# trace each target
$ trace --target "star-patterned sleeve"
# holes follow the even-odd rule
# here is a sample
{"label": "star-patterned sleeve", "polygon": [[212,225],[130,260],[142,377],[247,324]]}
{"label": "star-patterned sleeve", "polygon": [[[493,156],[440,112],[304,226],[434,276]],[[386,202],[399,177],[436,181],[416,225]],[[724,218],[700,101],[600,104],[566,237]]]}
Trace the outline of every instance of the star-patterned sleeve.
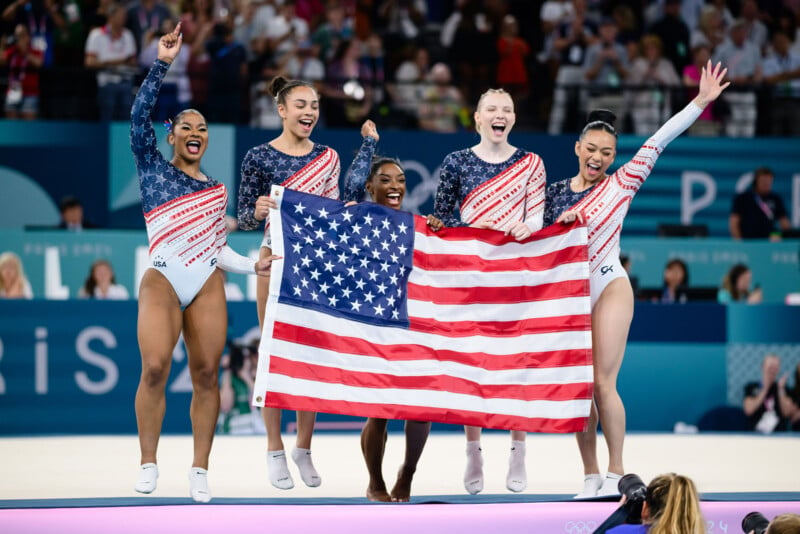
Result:
{"label": "star-patterned sleeve", "polygon": [[140,181],[146,176],[145,170],[150,173],[158,166],[166,165],[166,161],[158,149],[158,145],[151,118],[151,113],[156,103],[158,95],[164,76],[169,68],[169,64],[160,60],[156,60],[148,73],[137,94],[132,107],[130,140],[135,162],[139,171]]}
{"label": "star-patterned sleeve", "polygon": [[238,194],[237,211],[239,227],[243,230],[254,230],[262,223],[254,217],[256,200],[262,195],[266,195],[272,185],[269,177],[264,171],[264,167],[259,161],[261,157],[255,147],[247,152],[241,166],[241,182]]}
{"label": "star-patterned sleeve", "polygon": [[343,200],[346,202],[352,201],[359,202],[363,201],[365,197],[365,185],[371,168],[372,160],[376,150],[377,142],[373,137],[367,136],[363,139],[362,144],[347,173],[345,179],[345,195]]}
{"label": "star-patterned sleeve", "polygon": [[459,193],[460,183],[460,177],[459,168],[454,159],[453,154],[448,154],[443,162],[440,170],[439,181],[436,194],[434,208],[434,216],[440,219],[446,227],[450,227],[467,226],[456,212],[456,206]]}

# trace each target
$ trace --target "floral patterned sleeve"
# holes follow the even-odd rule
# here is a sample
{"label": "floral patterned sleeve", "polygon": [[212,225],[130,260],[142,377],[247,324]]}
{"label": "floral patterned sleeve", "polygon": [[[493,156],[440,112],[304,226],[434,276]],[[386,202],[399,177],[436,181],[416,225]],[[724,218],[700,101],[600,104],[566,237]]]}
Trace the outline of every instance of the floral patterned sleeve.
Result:
{"label": "floral patterned sleeve", "polygon": [[371,167],[373,157],[375,153],[377,142],[374,138],[367,136],[364,137],[359,151],[347,172],[345,179],[345,194],[343,200],[346,202],[352,201],[359,202],[363,201],[365,197],[365,187]]}

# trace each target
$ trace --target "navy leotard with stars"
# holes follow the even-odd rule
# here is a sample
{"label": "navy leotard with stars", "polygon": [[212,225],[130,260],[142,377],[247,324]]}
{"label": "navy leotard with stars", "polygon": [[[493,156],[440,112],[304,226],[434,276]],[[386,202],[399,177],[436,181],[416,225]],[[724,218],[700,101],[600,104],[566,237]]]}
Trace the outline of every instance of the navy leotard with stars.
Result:
{"label": "navy leotard with stars", "polygon": [[509,159],[499,163],[491,163],[483,160],[476,155],[472,149],[464,149],[450,153],[445,158],[441,166],[439,182],[435,200],[434,215],[438,218],[447,226],[467,226],[469,222],[463,221],[459,213],[464,199],[474,190],[518,162],[530,153],[518,147]]}
{"label": "navy leotard with stars", "polygon": [[321,157],[329,155],[329,163],[318,172],[314,180],[324,183],[320,188],[323,196],[338,199],[339,158],[334,150],[325,145],[315,143],[311,151],[307,154],[300,156],[287,155],[267,143],[252,148],[247,152],[241,167],[242,180],[239,188],[237,213],[240,228],[244,230],[255,230],[261,223],[254,216],[256,202],[259,196],[269,196],[272,185],[282,185],[299,171]]}
{"label": "navy leotard with stars", "polygon": [[572,179],[568,178],[551,184],[546,188],[544,218],[543,224],[545,227],[555,223],[558,217],[567,210],[581,200],[595,188],[591,187],[580,192],[576,192],[571,189],[570,184]]}
{"label": "navy leotard with stars", "polygon": [[151,120],[151,113],[155,105],[163,78],[170,65],[157,59],[139,90],[133,105],[131,115],[131,147],[139,174],[141,201],[144,213],[148,213],[164,203],[190,193],[204,190],[219,184],[210,177],[205,183],[195,179],[178,169],[164,158],[158,148],[158,144]]}

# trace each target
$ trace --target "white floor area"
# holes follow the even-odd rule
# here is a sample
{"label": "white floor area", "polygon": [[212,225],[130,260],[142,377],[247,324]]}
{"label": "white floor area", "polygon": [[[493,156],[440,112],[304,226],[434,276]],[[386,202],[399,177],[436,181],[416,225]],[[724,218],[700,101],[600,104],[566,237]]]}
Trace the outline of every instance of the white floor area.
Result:
{"label": "white floor area", "polygon": [[[693,477],[701,493],[734,492],[800,492],[800,436],[629,434],[625,444],[626,471],[638,473],[645,482],[660,473],[673,471]],[[133,497],[139,458],[137,436],[84,436],[76,437],[0,438],[2,473],[0,480],[0,499]],[[312,448],[314,460],[324,482],[317,488],[304,487],[291,460],[290,467],[296,486],[287,492],[273,488],[266,477],[265,436],[217,436],[208,471],[213,497],[242,498],[363,497],[368,479],[361,454],[358,434],[319,432],[314,436]],[[528,494],[573,494],[581,488],[583,473],[573,435],[529,435],[527,441]],[[412,490],[412,496],[465,495],[462,482],[465,444],[463,433],[440,432],[432,434],[422,456]],[[163,436],[159,445],[159,485],[153,497],[185,497],[188,492],[187,474],[193,453],[190,436]],[[507,432],[485,432],[483,438],[485,485],[484,494],[506,494],[505,481],[510,440]],[[390,490],[403,453],[403,434],[391,433],[387,445],[384,471],[387,485]],[[604,442],[600,439],[599,455],[603,466],[606,456]],[[289,451],[293,445],[295,436],[283,436]]]}

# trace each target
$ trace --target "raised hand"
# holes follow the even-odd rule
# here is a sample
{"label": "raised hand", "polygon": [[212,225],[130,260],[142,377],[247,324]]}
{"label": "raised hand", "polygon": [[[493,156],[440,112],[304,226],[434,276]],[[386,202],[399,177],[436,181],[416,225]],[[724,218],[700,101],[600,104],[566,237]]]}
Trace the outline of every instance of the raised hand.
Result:
{"label": "raised hand", "polygon": [[361,133],[362,137],[371,137],[377,141],[375,142],[379,141],[379,135],[377,131],[377,128],[374,122],[370,120],[366,120],[363,124],[361,128]]}
{"label": "raised hand", "polygon": [[706,66],[702,68],[699,85],[699,91],[697,97],[693,100],[699,107],[704,108],[719,97],[723,90],[729,86],[730,82],[722,83],[727,73],[727,68],[723,68],[721,63],[714,64],[709,60]]}
{"label": "raised hand", "polygon": [[177,56],[180,50],[182,44],[181,23],[179,22],[173,31],[164,35],[159,39],[158,48],[158,59],[170,64]]}

